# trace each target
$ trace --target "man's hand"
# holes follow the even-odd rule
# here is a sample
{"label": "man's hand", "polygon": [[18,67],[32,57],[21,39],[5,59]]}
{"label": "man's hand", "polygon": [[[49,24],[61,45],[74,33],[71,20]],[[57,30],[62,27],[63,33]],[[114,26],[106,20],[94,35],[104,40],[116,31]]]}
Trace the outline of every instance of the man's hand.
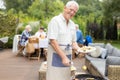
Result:
{"label": "man's hand", "polygon": [[51,45],[60,57],[61,57],[63,65],[68,66],[72,65],[71,64],[70,61],[63,51],[61,50],[60,46],[59,46],[57,41],[55,39],[51,39],[50,42]]}
{"label": "man's hand", "polygon": [[70,66],[71,64],[69,59],[67,58],[69,57],[66,57],[62,59],[62,63],[66,66]]}

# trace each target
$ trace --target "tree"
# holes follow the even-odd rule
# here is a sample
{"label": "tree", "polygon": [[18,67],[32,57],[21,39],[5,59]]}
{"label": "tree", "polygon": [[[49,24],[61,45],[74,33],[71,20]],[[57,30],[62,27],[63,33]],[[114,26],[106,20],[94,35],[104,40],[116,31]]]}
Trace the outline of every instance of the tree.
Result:
{"label": "tree", "polygon": [[[23,18],[21,19],[18,20],[20,21],[26,18],[25,16],[28,16],[34,19],[34,18],[38,20],[40,20],[40,24],[42,24],[42,26],[47,26],[47,25],[49,21],[53,16],[58,15],[61,11],[62,13],[62,11],[64,7],[64,3],[65,5],[67,1],[71,1],[69,0],[30,0],[30,2],[28,3],[29,0],[16,0],[18,1],[14,0],[10,1],[9,0],[5,0],[6,2],[7,9],[9,9],[13,8],[14,12],[18,14],[18,18]],[[88,23],[93,23],[96,18],[97,23],[98,22],[102,21],[100,20],[102,16],[100,15],[102,15],[101,11],[102,7],[101,9],[101,2],[100,4],[99,0],[74,0],[78,2],[79,6],[80,6],[78,11],[76,15],[73,19],[75,22],[76,23],[80,25],[80,29],[85,33],[85,29],[87,20],[90,22]],[[29,19],[30,18],[26,19],[29,20]]]}
{"label": "tree", "polygon": [[71,0],[60,0],[63,1],[64,5],[65,4],[69,1]]}
{"label": "tree", "polygon": [[95,14],[95,17],[99,17],[102,13],[101,14],[102,10],[101,12],[102,9],[101,4],[99,1],[100,0],[75,0],[77,1],[79,5],[79,9],[76,16],[79,15],[86,15],[86,16],[92,13]]}
{"label": "tree", "polygon": [[100,23],[100,28],[98,36],[100,37],[98,38],[102,40],[103,38],[104,40],[104,26],[102,20]]}
{"label": "tree", "polygon": [[17,14],[19,11],[22,11],[26,13],[28,8],[32,3],[34,0],[10,0],[12,1],[8,0],[4,0],[4,4],[5,4],[7,10],[12,9],[10,8],[14,8],[16,11]]}
{"label": "tree", "polygon": [[114,0],[116,1],[112,0],[103,0],[103,4],[102,2],[103,8],[103,12],[105,16],[105,17],[109,18],[109,19],[114,17],[114,16],[118,17],[116,16],[120,16],[120,4],[119,6],[120,0]]}
{"label": "tree", "polygon": [[[120,0],[116,0],[114,1],[114,0],[103,0],[102,6],[103,5],[104,22],[105,22],[105,25],[109,21],[110,24],[112,29],[111,29],[112,31],[113,32],[111,36],[107,36],[108,39],[109,39],[108,37],[111,37],[111,39],[116,40],[117,39],[117,22],[118,20],[117,19],[118,17],[120,17],[120,5],[119,4],[120,3]],[[109,29],[110,29],[110,26],[109,27],[107,26],[107,33],[111,33],[111,32],[109,32],[110,30]],[[112,36],[112,37],[111,36]]]}
{"label": "tree", "polygon": [[117,20],[115,20],[113,26],[113,34],[114,32],[113,36],[113,40],[117,40],[118,36],[117,31]]}
{"label": "tree", "polygon": [[3,34],[0,34],[0,37],[9,36],[11,36],[15,34],[16,20],[15,16],[9,13],[7,14],[3,12],[0,12],[0,32]]}
{"label": "tree", "polygon": [[9,13],[0,12],[0,33],[1,31],[0,37],[3,37],[8,36],[9,38],[9,40],[6,46],[7,47],[12,47],[12,44],[13,40],[12,42],[13,37],[15,34],[15,30],[17,25],[16,21],[16,17],[12,14],[8,12]]}
{"label": "tree", "polygon": [[64,5],[62,1],[58,0],[35,0],[31,6],[29,7],[28,12],[30,16],[33,16],[37,18],[43,23],[45,23],[42,21],[47,21],[45,20],[49,19],[54,16],[61,12],[62,12],[63,7]]}

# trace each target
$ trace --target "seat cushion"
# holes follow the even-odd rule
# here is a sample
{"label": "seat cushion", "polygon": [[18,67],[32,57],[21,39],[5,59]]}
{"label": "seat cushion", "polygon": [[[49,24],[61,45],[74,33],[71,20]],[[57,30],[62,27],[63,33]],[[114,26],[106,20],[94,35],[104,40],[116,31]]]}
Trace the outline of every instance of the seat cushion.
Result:
{"label": "seat cushion", "polygon": [[105,76],[106,63],[106,62],[105,58],[104,60],[94,61],[96,60],[93,61],[92,59],[91,63],[97,70],[98,71],[104,76]]}
{"label": "seat cushion", "polygon": [[108,56],[106,60],[106,64],[109,65],[120,65],[120,57],[112,56]]}
{"label": "seat cushion", "polygon": [[112,56],[108,56],[106,59],[106,70],[105,74],[107,77],[108,73],[108,66],[111,65],[120,65],[120,57]]}
{"label": "seat cushion", "polygon": [[89,55],[85,55],[85,59],[86,57],[89,61],[93,60],[97,61],[100,60],[100,61],[105,59],[99,58],[92,57]]}
{"label": "seat cushion", "polygon": [[116,48],[114,48],[113,51],[112,56],[115,56],[120,57],[120,50]]}

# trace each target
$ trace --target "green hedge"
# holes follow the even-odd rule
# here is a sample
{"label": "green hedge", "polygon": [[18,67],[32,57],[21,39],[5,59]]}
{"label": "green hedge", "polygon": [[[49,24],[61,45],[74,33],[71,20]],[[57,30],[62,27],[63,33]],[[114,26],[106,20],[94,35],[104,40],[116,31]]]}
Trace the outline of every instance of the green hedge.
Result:
{"label": "green hedge", "polygon": [[8,14],[4,12],[0,12],[0,29],[1,35],[0,33],[0,38],[3,37],[4,37],[8,36],[9,38],[8,42],[9,43],[5,44],[5,48],[11,48],[12,46],[12,44],[13,38],[15,34],[15,30],[17,25],[16,20],[17,20],[13,14]]}

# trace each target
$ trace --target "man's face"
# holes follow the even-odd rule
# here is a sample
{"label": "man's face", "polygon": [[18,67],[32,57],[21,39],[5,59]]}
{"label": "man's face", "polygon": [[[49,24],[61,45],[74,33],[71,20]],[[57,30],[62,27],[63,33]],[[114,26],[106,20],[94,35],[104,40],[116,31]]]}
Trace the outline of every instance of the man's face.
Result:
{"label": "man's face", "polygon": [[27,30],[29,32],[33,31],[32,30],[31,27],[28,27]]}
{"label": "man's face", "polygon": [[65,15],[64,16],[66,20],[68,20],[72,18],[76,13],[78,9],[76,6],[77,5],[72,5],[68,7],[63,8],[65,9],[64,10]]}
{"label": "man's face", "polygon": [[43,32],[43,30],[41,29],[38,31]]}
{"label": "man's face", "polygon": [[33,29],[29,28],[28,31],[31,32],[32,30]]}

